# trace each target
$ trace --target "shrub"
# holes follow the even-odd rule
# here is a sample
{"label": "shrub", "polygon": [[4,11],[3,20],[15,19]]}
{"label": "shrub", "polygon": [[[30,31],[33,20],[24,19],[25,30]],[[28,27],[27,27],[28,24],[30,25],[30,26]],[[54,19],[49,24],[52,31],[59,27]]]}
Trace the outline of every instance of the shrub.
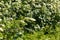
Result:
{"label": "shrub", "polygon": [[[20,38],[19,37],[23,38],[22,37],[23,34],[24,36],[24,33],[29,33],[27,32],[32,33],[33,33],[38,30],[38,31],[44,28],[47,28],[45,27],[48,25],[50,30],[57,28],[55,26],[59,21],[60,23],[60,11],[59,13],[60,7],[60,1],[58,0],[0,0],[0,37],[1,35],[0,39],[5,40],[11,40],[16,39],[19,40]],[[45,32],[46,34],[47,29]],[[46,29],[44,29],[44,30],[45,30]],[[18,38],[19,39],[17,39],[17,38]],[[23,39],[21,39],[21,40],[22,40]]]}

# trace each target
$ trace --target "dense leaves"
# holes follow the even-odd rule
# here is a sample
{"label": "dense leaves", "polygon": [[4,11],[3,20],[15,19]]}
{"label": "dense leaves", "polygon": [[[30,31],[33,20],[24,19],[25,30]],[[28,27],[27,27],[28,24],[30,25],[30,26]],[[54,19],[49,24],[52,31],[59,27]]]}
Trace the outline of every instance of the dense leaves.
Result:
{"label": "dense leaves", "polygon": [[0,40],[2,39],[3,40],[22,40],[26,37],[23,37],[25,33],[35,33],[35,31],[38,31],[43,30],[42,33],[43,31],[44,35],[52,33],[55,33],[55,29],[58,31],[56,28],[59,24],[58,24],[60,21],[60,1],[58,0],[0,0]]}

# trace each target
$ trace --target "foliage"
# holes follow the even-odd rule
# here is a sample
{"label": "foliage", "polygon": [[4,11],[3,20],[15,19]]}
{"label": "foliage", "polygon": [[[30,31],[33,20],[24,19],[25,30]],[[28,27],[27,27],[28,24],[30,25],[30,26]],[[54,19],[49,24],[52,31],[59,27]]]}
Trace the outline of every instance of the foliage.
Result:
{"label": "foliage", "polygon": [[[59,40],[59,36],[60,38],[59,33],[60,24],[59,26],[60,22],[60,0],[0,0],[0,40],[33,40],[31,39],[38,40]],[[53,33],[53,38],[49,39],[48,38],[52,37],[51,33],[52,35]],[[55,35],[59,34],[58,35],[58,36]],[[30,38],[31,35],[32,38]],[[47,36],[47,39],[44,39],[46,38]],[[58,37],[57,38],[57,39],[54,38]],[[31,34],[28,34],[29,33]]]}

